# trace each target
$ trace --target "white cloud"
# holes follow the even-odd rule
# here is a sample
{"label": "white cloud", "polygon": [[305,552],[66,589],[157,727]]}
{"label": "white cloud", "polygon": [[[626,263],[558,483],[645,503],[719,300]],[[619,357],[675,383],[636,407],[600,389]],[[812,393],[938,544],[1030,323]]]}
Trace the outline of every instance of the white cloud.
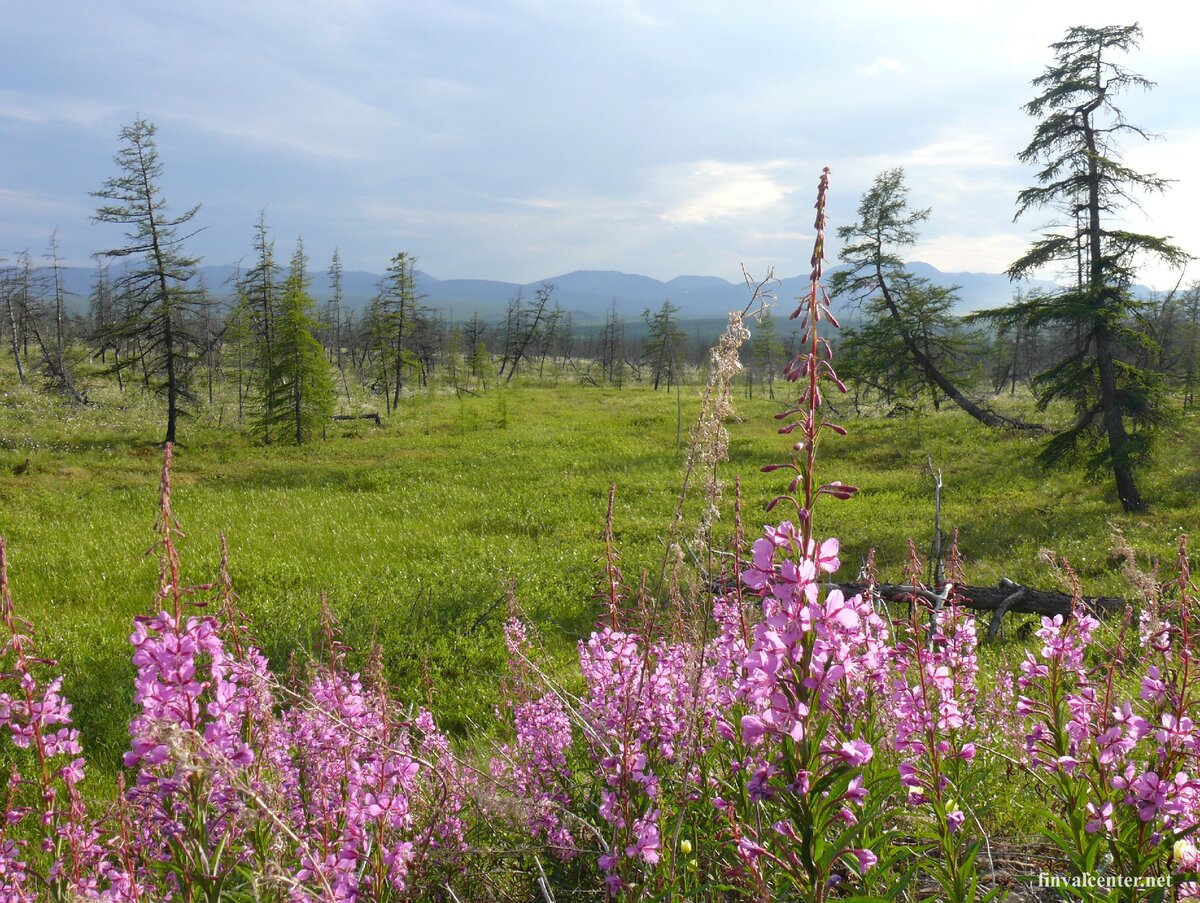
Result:
{"label": "white cloud", "polygon": [[971,133],[956,126],[953,130],[945,129],[938,139],[902,153],[899,158],[901,165],[913,168],[925,168],[944,169],[1009,167],[1014,164],[1011,148],[998,146],[994,136],[990,134]]}
{"label": "white cloud", "polygon": [[673,197],[659,215],[665,221],[678,224],[697,224],[754,213],[776,204],[787,196],[791,188],[779,179],[778,172],[784,164],[778,161],[761,164],[748,164],[709,160],[669,167],[659,177],[666,193]]}
{"label": "white cloud", "polygon": [[95,100],[84,96],[43,95],[7,89],[0,91],[0,118],[35,124],[63,123],[80,127],[91,127],[106,121],[117,111],[118,107],[112,103]]}
{"label": "white cloud", "polygon": [[76,200],[51,195],[39,194],[0,187],[0,209],[11,215],[15,213],[35,215],[41,217],[75,215],[86,210],[90,213],[90,209]]}
{"label": "white cloud", "polygon": [[906,68],[903,63],[891,57],[879,57],[870,63],[856,68],[856,74],[867,77],[874,77],[888,73],[899,73],[904,72]]}
{"label": "white cloud", "polygon": [[1027,250],[1028,241],[1017,234],[996,233],[987,235],[945,234],[920,241],[905,255],[908,259],[926,261],[944,271],[1002,273]]}

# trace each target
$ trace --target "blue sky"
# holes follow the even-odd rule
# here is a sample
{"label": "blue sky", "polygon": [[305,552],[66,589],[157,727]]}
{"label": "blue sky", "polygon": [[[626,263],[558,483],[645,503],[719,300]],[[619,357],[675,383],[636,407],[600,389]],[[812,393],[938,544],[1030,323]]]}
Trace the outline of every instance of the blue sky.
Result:
{"label": "blue sky", "polygon": [[[253,225],[263,208],[284,257],[299,234],[318,269],[338,245],[347,268],[381,272],[396,250],[410,251],[430,275],[530,281],[577,269],[618,269],[666,279],[683,273],[739,278],[739,266],[791,276],[807,269],[813,190],[822,165],[832,167],[831,225],[846,223],[876,172],[905,165],[914,204],[934,209],[913,256],[946,270],[1003,271],[1048,216],[1012,221],[1015,193],[1031,181],[1031,170],[1015,161],[1035,125],[1020,109],[1051,55],[1047,48],[1071,25],[1143,24],[1146,39],[1127,64],[1159,83],[1154,91],[1125,98],[1129,120],[1164,135],[1163,141],[1127,146],[1128,163],[1179,181],[1165,197],[1149,199],[1129,222],[1199,252],[1200,55],[1193,50],[1200,14],[1179,3],[913,1],[836,3],[681,0],[480,0],[419,3],[394,0],[226,0],[94,2],[10,3],[0,38],[0,256],[25,248],[40,256],[53,229],[69,262],[85,266],[91,253],[117,241],[116,227],[90,223],[93,191],[112,173],[119,129],[139,114],[157,124],[166,196],[175,210],[202,203],[191,250],[217,265],[249,256]],[[1146,269],[1143,280],[1167,288],[1176,278],[1166,270]]]}

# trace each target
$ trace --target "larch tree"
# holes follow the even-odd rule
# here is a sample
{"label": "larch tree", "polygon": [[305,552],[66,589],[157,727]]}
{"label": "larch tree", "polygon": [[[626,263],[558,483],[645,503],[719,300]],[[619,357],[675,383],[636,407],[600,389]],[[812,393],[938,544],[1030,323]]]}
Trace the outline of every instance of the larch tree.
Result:
{"label": "larch tree", "polygon": [[48,264],[38,275],[23,279],[26,288],[24,307],[26,316],[25,333],[33,337],[41,358],[41,370],[48,384],[75,405],[87,402],[84,393],[76,386],[74,372],[79,362],[71,351],[71,338],[66,303],[67,293],[63,278],[63,266],[55,229],[51,236],[45,258]]}
{"label": "larch tree", "polygon": [[316,303],[309,293],[310,280],[306,270],[307,262],[302,240],[298,240],[288,275],[284,283],[277,312],[273,364],[271,383],[275,386],[278,405],[274,409],[274,423],[267,425],[285,428],[299,446],[320,432],[333,412],[334,389],[329,366],[323,347],[313,334],[318,325],[315,318]]}
{"label": "larch tree", "polygon": [[625,351],[625,326],[623,318],[618,314],[615,299],[607,310],[604,324],[599,336],[600,347],[598,356],[600,361],[602,378],[619,388],[623,387],[625,367],[624,357]]}
{"label": "larch tree", "polygon": [[[846,265],[834,273],[829,283],[832,297],[844,296],[862,307],[866,321],[878,324],[882,333],[891,333],[930,389],[940,391],[972,417],[990,427],[1036,430],[1041,428],[998,413],[970,399],[950,378],[948,362],[955,354],[952,332],[955,322],[948,314],[956,296],[908,272],[900,252],[916,243],[919,225],[930,217],[929,209],[910,209],[904,169],[898,168],[881,173],[859,202],[858,221],[839,228],[838,234],[844,243],[838,257]],[[880,334],[875,344],[886,338]]]}
{"label": "larch tree", "polygon": [[251,353],[246,361],[257,378],[256,400],[258,405],[257,418],[265,443],[269,444],[273,438],[272,428],[279,420],[279,408],[283,403],[274,376],[277,371],[276,336],[279,301],[280,266],[275,262],[274,245],[265,220],[265,213],[261,213],[255,226],[254,241],[255,264],[245,275],[237,280],[238,304],[251,338]]}
{"label": "larch tree", "polygon": [[342,369],[342,308],[344,300],[343,277],[343,267],[339,249],[335,247],[328,271],[328,275],[331,294],[329,302],[330,315],[332,330],[331,338],[334,346],[334,353],[333,358],[340,373]]}
{"label": "larch tree", "polygon": [[127,264],[115,286],[129,301],[121,321],[113,327],[123,336],[135,338],[144,372],[151,378],[154,389],[165,397],[167,406],[164,442],[175,442],[178,422],[185,403],[192,399],[188,383],[197,340],[189,332],[188,315],[196,302],[195,291],[188,286],[195,274],[198,260],[184,253],[184,243],[195,233],[181,234],[180,229],[194,220],[199,204],[179,214],[171,215],[159,184],[163,169],[154,139],[156,127],[140,117],[120,132],[121,147],[114,159],[119,173],[109,179],[92,195],[101,201],[93,220],[126,226],[126,245],[102,252],[104,257],[126,260]]}
{"label": "larch tree", "polygon": [[390,392],[389,413],[399,405],[406,369],[412,366],[415,360],[410,348],[410,340],[416,326],[417,312],[417,301],[415,285],[415,257],[401,250],[392,259],[379,287],[379,291],[371,306],[372,326],[375,347],[380,357],[385,396]]}
{"label": "larch tree", "polygon": [[[112,351],[116,354],[119,347],[109,341],[107,337],[114,320],[115,305],[107,263],[103,258],[97,257],[97,268],[89,298],[89,329],[90,339],[94,344],[94,355],[99,357],[102,364],[107,362],[108,351]],[[123,390],[123,384],[119,378],[119,384]]]}
{"label": "larch tree", "polygon": [[1111,472],[1122,508],[1133,513],[1147,508],[1135,480],[1136,469],[1145,462],[1155,430],[1164,418],[1165,391],[1159,376],[1138,365],[1138,357],[1153,340],[1138,325],[1136,316],[1141,304],[1131,290],[1137,263],[1149,257],[1180,265],[1189,257],[1167,238],[1130,231],[1119,220],[1120,211],[1135,203],[1136,194],[1164,192],[1169,183],[1156,175],[1136,172],[1123,162],[1118,143],[1122,137],[1149,138],[1148,132],[1127,122],[1115,99],[1130,88],[1149,89],[1153,83],[1113,60],[1138,46],[1142,29],[1134,26],[1071,27],[1062,41],[1051,45],[1056,60],[1032,83],[1039,93],[1024,109],[1038,121],[1033,138],[1018,159],[1037,166],[1036,185],[1019,192],[1017,217],[1044,208],[1060,215],[1007,271],[1014,280],[1059,265],[1072,273],[1074,284],[1059,291],[1036,295],[1002,313],[1001,318],[1034,327],[1061,326],[1075,339],[1067,354],[1034,378],[1034,388],[1043,407],[1058,399],[1072,402],[1075,420],[1051,439],[1041,455],[1044,461],[1058,461],[1084,456],[1092,473]]}
{"label": "larch tree", "polygon": [[237,413],[237,422],[240,427],[245,421],[247,408],[251,398],[251,392],[254,385],[254,363],[257,358],[258,344],[255,337],[252,311],[246,297],[239,292],[237,297],[225,318],[222,328],[222,353],[219,359],[224,371],[223,375],[226,381],[236,385]]}
{"label": "larch tree", "polygon": [[683,355],[684,335],[679,326],[678,317],[679,307],[665,300],[659,310],[652,314],[648,308],[643,312],[643,319],[648,329],[643,358],[650,363],[654,391],[658,390],[662,381],[666,381],[668,391],[678,380],[678,373]]}
{"label": "larch tree", "polygon": [[774,380],[777,372],[782,372],[782,365],[785,358],[785,350],[776,322],[769,309],[764,309],[758,321],[758,327],[751,340],[751,351],[752,365],[748,370],[748,389],[751,396],[753,392],[753,380],[755,376],[766,383],[769,398],[774,399]]}
{"label": "larch tree", "polygon": [[25,281],[21,267],[5,267],[0,273],[0,296],[3,300],[5,320],[3,325],[8,334],[9,344],[20,383],[25,386],[26,380],[21,351],[22,330],[25,320]]}
{"label": "larch tree", "polygon": [[514,320],[510,301],[510,312],[506,322],[505,351],[499,374],[504,376],[506,383],[511,382],[527,352],[544,330],[550,311],[549,305],[556,287],[553,283],[544,282],[534,290],[532,298],[526,304],[522,304],[519,290],[515,300],[516,310]]}

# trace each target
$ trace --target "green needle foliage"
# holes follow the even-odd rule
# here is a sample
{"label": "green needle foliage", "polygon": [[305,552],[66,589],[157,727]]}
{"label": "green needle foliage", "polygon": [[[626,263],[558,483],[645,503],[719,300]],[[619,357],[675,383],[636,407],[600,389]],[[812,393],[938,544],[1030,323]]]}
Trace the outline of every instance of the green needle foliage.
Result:
{"label": "green needle foliage", "polygon": [[320,435],[333,412],[334,389],[329,365],[322,346],[312,333],[318,324],[315,319],[315,302],[308,292],[309,279],[306,273],[306,259],[302,241],[299,240],[283,290],[276,328],[274,357],[270,379],[279,402],[272,411],[272,424],[293,435],[297,444],[302,444],[315,435]]}
{"label": "green needle foliage", "polygon": [[968,398],[951,377],[967,352],[967,344],[950,312],[958,299],[955,290],[935,287],[928,280],[916,277],[906,269],[901,252],[918,241],[918,225],[929,218],[930,209],[910,209],[904,169],[898,168],[881,172],[859,202],[858,221],[838,228],[838,236],[844,243],[838,258],[845,265],[830,278],[830,296],[847,298],[861,309],[868,327],[852,335],[850,375],[865,374],[869,382],[886,385],[889,396],[900,386],[917,391],[927,387],[936,402],[941,392],[971,416],[990,427],[1039,429],[1034,425],[1007,418]]}
{"label": "green needle foliage", "polygon": [[1054,462],[1084,457],[1093,474],[1111,471],[1122,507],[1131,513],[1147,508],[1135,480],[1135,472],[1145,464],[1154,432],[1165,418],[1165,389],[1160,376],[1138,365],[1138,358],[1156,343],[1136,320],[1142,305],[1130,292],[1138,260],[1150,257],[1181,265],[1188,256],[1166,238],[1128,231],[1114,223],[1119,211],[1134,203],[1134,194],[1164,192],[1169,182],[1155,175],[1136,172],[1122,162],[1117,141],[1125,136],[1150,137],[1144,130],[1128,123],[1114,99],[1129,88],[1150,88],[1154,83],[1114,62],[1111,57],[1137,47],[1142,31],[1136,25],[1099,28],[1072,27],[1061,42],[1051,45],[1056,60],[1033,84],[1040,92],[1024,109],[1039,120],[1033,139],[1018,159],[1040,166],[1036,185],[1019,193],[1017,216],[1045,207],[1061,215],[1007,272],[1016,280],[1055,265],[1068,267],[1074,278],[1072,287],[1036,296],[990,315],[999,322],[1037,329],[1060,327],[1064,353],[1035,379],[1034,388],[1043,407],[1058,399],[1073,402],[1076,416],[1072,424],[1055,435],[1041,452],[1043,461]]}
{"label": "green needle foliage", "polygon": [[199,293],[188,284],[194,277],[198,260],[183,253],[183,244],[190,235],[179,235],[179,228],[189,223],[199,209],[197,205],[176,216],[168,215],[166,202],[158,185],[163,171],[154,139],[156,126],[140,118],[121,130],[122,147],[114,158],[120,173],[108,179],[93,196],[102,201],[93,218],[98,222],[127,226],[125,246],[101,252],[103,257],[127,259],[131,261],[114,287],[124,303],[124,316],[107,331],[137,347],[137,358],[128,357],[120,364],[129,368],[140,361],[145,380],[168,401],[165,442],[175,442],[178,419],[185,403],[194,401],[188,379],[198,353],[199,340],[188,327],[188,315],[199,305]]}
{"label": "green needle foliage", "polygon": [[[256,260],[254,267],[238,282],[238,303],[234,314],[240,320],[238,332],[249,340],[244,349],[239,345],[239,363],[251,363],[253,372],[258,378],[255,401],[256,419],[265,444],[272,441],[272,428],[284,416],[278,411],[284,402],[276,378],[279,372],[277,338],[279,311],[278,284],[279,270],[274,257],[274,242],[269,233],[264,214],[260,214],[255,230],[254,249]],[[242,369],[239,365],[239,387]]]}

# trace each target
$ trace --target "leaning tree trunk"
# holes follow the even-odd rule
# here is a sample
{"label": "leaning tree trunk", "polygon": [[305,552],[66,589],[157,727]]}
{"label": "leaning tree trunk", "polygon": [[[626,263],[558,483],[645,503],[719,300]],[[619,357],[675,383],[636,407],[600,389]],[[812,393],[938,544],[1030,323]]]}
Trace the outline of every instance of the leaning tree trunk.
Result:
{"label": "leaning tree trunk", "polygon": [[971,401],[944,375],[929,356],[925,354],[915,337],[904,325],[903,320],[882,271],[881,265],[876,262],[876,274],[881,296],[906,346],[914,360],[930,380],[964,411],[975,419],[992,428],[1004,428],[1035,432],[1044,432],[1044,426],[1004,416]]}

